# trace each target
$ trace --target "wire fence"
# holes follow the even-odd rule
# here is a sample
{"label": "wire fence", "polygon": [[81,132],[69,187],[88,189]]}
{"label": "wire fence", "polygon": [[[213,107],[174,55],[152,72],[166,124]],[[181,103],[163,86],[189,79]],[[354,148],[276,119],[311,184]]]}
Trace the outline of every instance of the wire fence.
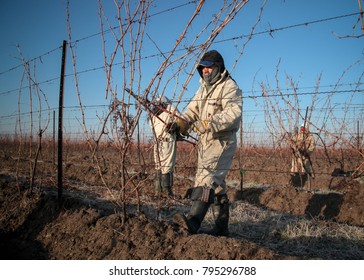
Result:
{"label": "wire fence", "polygon": [[[314,158],[316,165],[316,173],[324,179],[331,175],[333,169],[338,167],[361,175],[363,171],[363,153],[364,89],[361,74],[350,82],[342,82],[341,77],[330,85],[315,84],[310,86],[298,86],[289,76],[285,77],[287,86],[282,88],[261,83],[260,90],[243,91],[242,127],[238,133],[239,147],[229,176],[235,180],[252,181],[264,183],[275,183],[278,177],[281,183],[288,173],[292,155],[287,138],[305,119],[305,110],[309,107],[308,122],[317,146]],[[126,165],[138,173],[143,168],[151,173],[154,167],[152,146],[155,139],[149,124],[148,112],[141,110],[139,103],[125,94],[124,90],[113,89],[109,79],[97,89],[86,88],[83,92],[79,90],[80,84],[86,84],[102,71],[108,76],[111,66],[106,63],[81,70],[77,69],[74,48],[82,44],[90,45],[93,39],[112,34],[119,26],[110,26],[99,33],[68,41],[74,68],[73,72],[65,75],[66,102],[63,108],[63,135],[66,146],[64,163],[76,166],[85,157],[93,159],[93,164],[103,184],[109,185]],[[0,89],[0,101],[4,104],[16,104],[15,108],[5,111],[0,117],[0,139],[2,143],[2,157],[12,158],[18,163],[17,167],[34,176],[35,162],[41,160],[50,167],[45,169],[53,170],[56,158],[58,111],[57,104],[60,80],[57,71],[47,73],[47,62],[59,57],[62,50],[61,46],[31,59],[22,58],[22,63],[0,72],[0,79],[6,80],[10,75],[17,77],[8,89]],[[287,30],[345,18],[362,16],[362,13],[353,13],[275,28],[258,32],[253,28],[250,34],[243,34],[219,41],[210,39],[208,46],[228,41],[241,41],[244,49],[246,41],[256,36],[269,35]],[[173,53],[187,53],[181,58],[191,61],[200,55],[195,50],[207,48],[204,44],[197,44],[188,49],[182,47],[166,52],[159,52],[146,56],[138,56],[111,64],[126,71],[135,63],[142,61],[154,62],[154,58],[163,59]],[[196,150],[193,145],[181,142],[179,146],[176,171],[192,177],[196,169]],[[191,97],[182,96],[170,98],[174,105],[182,109],[191,101]],[[97,92],[112,93],[113,98],[106,98],[101,102],[93,102],[93,93]],[[107,164],[108,160],[120,161],[120,157],[124,162],[110,172],[111,166]],[[84,150],[79,147],[87,147],[92,155],[74,155]],[[186,5],[196,5],[199,1],[190,1],[172,8],[178,9]],[[353,65],[343,71],[343,76],[349,75]],[[161,13],[166,13],[172,10],[168,9],[148,16],[153,17]],[[38,81],[38,72],[43,72],[44,79]],[[143,91],[139,89],[137,94],[144,98]],[[31,164],[20,165],[22,159]],[[304,102],[300,101],[302,97],[308,98]],[[129,18],[128,24],[134,24]],[[120,82],[126,88],[125,81]],[[180,85],[183,90],[186,84]],[[186,65],[178,71],[186,69]]]}

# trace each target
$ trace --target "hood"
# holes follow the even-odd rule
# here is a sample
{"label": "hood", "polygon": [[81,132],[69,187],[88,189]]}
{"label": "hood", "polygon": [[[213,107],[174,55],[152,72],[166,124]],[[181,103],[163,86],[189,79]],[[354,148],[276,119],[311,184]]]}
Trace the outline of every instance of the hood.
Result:
{"label": "hood", "polygon": [[197,67],[200,77],[204,77],[202,75],[202,68],[205,67],[209,67],[213,65],[214,65],[218,66],[219,70],[219,73],[223,73],[225,69],[224,61],[223,58],[219,52],[215,50],[211,50],[211,51],[206,52],[202,57],[198,66]]}

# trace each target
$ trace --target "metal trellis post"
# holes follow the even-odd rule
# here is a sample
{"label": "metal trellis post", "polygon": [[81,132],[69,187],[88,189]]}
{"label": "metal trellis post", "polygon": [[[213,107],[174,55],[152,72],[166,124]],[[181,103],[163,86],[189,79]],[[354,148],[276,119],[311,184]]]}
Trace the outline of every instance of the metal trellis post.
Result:
{"label": "metal trellis post", "polygon": [[62,164],[63,159],[62,158],[62,153],[63,133],[63,129],[62,131],[63,123],[63,116],[64,84],[65,68],[66,48],[67,44],[66,40],[63,41],[62,52],[62,58],[61,69],[60,84],[59,103],[58,124],[58,168],[57,166],[58,172],[58,201],[60,206],[62,202],[62,194],[63,188],[62,179],[63,175],[62,173],[63,169]]}

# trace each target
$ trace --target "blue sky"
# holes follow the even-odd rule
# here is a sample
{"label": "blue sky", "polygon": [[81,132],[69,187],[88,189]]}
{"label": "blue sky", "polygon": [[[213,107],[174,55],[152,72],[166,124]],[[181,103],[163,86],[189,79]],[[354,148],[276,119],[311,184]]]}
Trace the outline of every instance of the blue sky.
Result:
{"label": "blue sky", "polygon": [[[264,128],[264,117],[256,99],[246,98],[253,95],[261,95],[259,91],[261,82],[276,89],[275,78],[276,68],[279,63],[280,82],[279,86],[283,89],[289,88],[284,77],[288,74],[304,92],[314,91],[319,76],[321,75],[319,92],[332,89],[347,68],[358,61],[360,61],[347,71],[340,83],[349,85],[339,89],[351,89],[353,83],[360,81],[364,69],[363,64],[364,37],[356,38],[339,38],[339,36],[361,35],[360,22],[354,27],[359,15],[339,17],[359,12],[358,0],[310,0],[306,1],[288,0],[272,0],[267,2],[260,21],[255,31],[256,35],[251,38],[231,74],[243,90],[244,100],[244,120],[249,127],[255,126]],[[36,58],[30,65],[51,108],[57,108],[58,102],[61,49],[62,41],[68,38],[66,19],[66,0],[55,1],[41,0],[32,1],[22,0],[4,1],[0,13],[1,34],[0,51],[0,128],[3,133],[14,134],[16,117],[18,110],[18,90],[22,81],[23,69],[17,45],[26,61]],[[77,67],[81,97],[86,106],[109,104],[110,100],[105,98],[105,74],[102,68],[104,62],[100,35],[91,36],[100,32],[100,21],[98,15],[98,1],[78,0],[70,2],[70,14],[71,32],[77,57]],[[145,88],[163,60],[158,51],[169,52],[196,6],[196,3],[184,4],[192,1],[168,1],[158,0],[153,2],[149,12],[152,16],[148,21],[142,52],[143,78],[140,86]],[[211,48],[219,51],[224,57],[227,69],[231,70],[246,39],[241,39],[241,35],[248,35],[257,18],[262,1],[250,1],[216,39]],[[67,54],[65,89],[65,125],[69,131],[78,129],[79,111],[73,107],[78,105],[76,92],[72,74],[72,66],[71,55],[69,50]],[[187,34],[185,44],[190,44],[201,28],[211,20],[211,15],[217,12],[216,1],[206,1],[197,21]],[[182,71],[179,81],[170,81],[165,94],[170,97],[177,95],[181,92],[179,88],[186,79]],[[198,88],[198,75],[195,73],[182,97],[187,102]],[[116,11],[113,1],[101,1],[110,20],[115,24]],[[105,114],[105,107],[96,107],[97,112],[91,110],[87,112],[90,125],[97,123],[98,116]],[[29,90],[23,89],[21,95],[22,113],[30,111]],[[359,92],[349,101],[360,106],[362,117],[363,92]],[[347,103],[348,95],[340,94],[332,101],[331,106]],[[122,88],[122,77],[114,71],[113,85]],[[107,50],[109,56],[114,45],[110,33],[104,37],[109,43]],[[311,103],[310,96],[302,96],[300,107],[304,108]],[[168,81],[168,73],[178,70],[178,63],[173,65],[162,81],[162,85]],[[195,68],[193,59],[185,71]],[[22,86],[26,87],[28,82],[24,78]],[[269,31],[281,28],[285,29],[269,33]],[[186,103],[180,103],[181,111]],[[33,100],[35,109],[39,105]]]}

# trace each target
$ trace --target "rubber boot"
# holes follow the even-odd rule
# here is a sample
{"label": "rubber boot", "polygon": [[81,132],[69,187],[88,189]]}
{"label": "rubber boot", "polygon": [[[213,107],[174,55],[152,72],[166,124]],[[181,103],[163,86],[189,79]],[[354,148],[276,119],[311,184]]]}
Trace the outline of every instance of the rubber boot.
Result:
{"label": "rubber boot", "polygon": [[208,210],[210,205],[214,202],[214,190],[211,188],[203,186],[205,187],[196,187],[187,191],[186,197],[191,199],[192,203],[191,207],[187,216],[181,213],[174,215],[174,222],[186,229],[192,234],[196,234],[200,228],[202,222]]}
{"label": "rubber boot", "polygon": [[155,174],[154,180],[155,190],[156,194],[160,193],[162,191],[161,182],[161,172],[159,171],[158,170]]}
{"label": "rubber boot", "polygon": [[170,171],[169,173],[163,174],[161,174],[161,186],[162,192],[168,195],[169,196],[173,196],[172,187],[173,175]]}
{"label": "rubber boot", "polygon": [[191,234],[195,234],[197,233],[206,214],[209,208],[210,204],[205,202],[199,201],[193,201],[189,212],[187,216],[187,217],[181,213],[177,213],[174,217],[174,222],[175,222],[180,225],[184,228],[188,230]]}
{"label": "rubber boot", "polygon": [[227,195],[220,195],[218,196],[217,196],[214,204],[213,207],[214,214],[216,218],[215,219],[215,224],[213,228],[209,233],[209,234],[217,236],[228,236],[229,234],[228,224],[229,222],[229,207],[230,209],[229,201],[227,197]]}
{"label": "rubber boot", "polygon": [[297,190],[301,189],[301,177],[299,173],[295,173],[291,175],[291,183],[295,190]]}
{"label": "rubber boot", "polygon": [[304,190],[308,190],[307,186],[306,188],[306,183],[308,180],[309,175],[307,174],[302,174],[300,178],[301,178],[301,188]]}
{"label": "rubber boot", "polygon": [[215,223],[213,228],[209,230],[204,229],[200,231],[200,233],[204,233],[216,236],[228,236],[229,234],[228,226],[229,220],[229,201],[226,194],[222,195],[220,195],[215,197],[215,201],[212,210],[213,208],[213,212],[215,219]]}

